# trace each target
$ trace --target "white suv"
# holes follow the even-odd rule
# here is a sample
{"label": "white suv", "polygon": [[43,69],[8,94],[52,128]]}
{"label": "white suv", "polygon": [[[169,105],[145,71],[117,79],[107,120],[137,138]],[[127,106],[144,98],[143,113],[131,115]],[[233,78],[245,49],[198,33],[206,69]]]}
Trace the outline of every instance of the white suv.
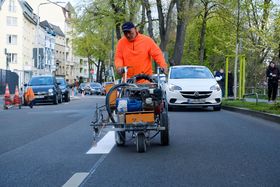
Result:
{"label": "white suv", "polygon": [[222,93],[220,87],[211,72],[207,67],[203,66],[185,65],[175,66],[170,67],[169,72],[168,78],[167,82],[165,86],[166,95],[169,108],[171,109],[176,106],[200,107],[205,107],[212,106],[215,111],[221,110]]}

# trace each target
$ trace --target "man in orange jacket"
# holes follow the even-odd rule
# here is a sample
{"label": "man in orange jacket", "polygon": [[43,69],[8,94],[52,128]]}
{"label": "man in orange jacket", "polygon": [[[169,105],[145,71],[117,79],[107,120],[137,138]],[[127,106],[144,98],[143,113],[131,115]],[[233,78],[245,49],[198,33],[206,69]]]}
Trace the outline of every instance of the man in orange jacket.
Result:
{"label": "man in orange jacket", "polygon": [[35,96],[32,88],[30,87],[28,87],[26,92],[25,95],[25,99],[27,103],[30,107],[30,108],[34,108],[33,107],[35,103]]}
{"label": "man in orange jacket", "polygon": [[115,64],[118,74],[123,74],[123,67],[128,67],[127,78],[131,77],[138,74],[144,74],[153,75],[151,58],[153,58],[159,66],[163,69],[166,74],[167,72],[167,65],[164,58],[163,54],[161,50],[153,40],[149,37],[139,33],[136,28],[132,22],[127,22],[122,25],[122,30],[124,35],[118,42],[116,49],[115,60]]}

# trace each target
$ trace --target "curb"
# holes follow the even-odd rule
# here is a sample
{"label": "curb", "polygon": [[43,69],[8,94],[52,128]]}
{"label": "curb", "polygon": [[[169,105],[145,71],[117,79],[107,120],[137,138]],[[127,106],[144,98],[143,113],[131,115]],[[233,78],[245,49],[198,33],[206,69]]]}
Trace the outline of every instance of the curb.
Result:
{"label": "curb", "polygon": [[222,106],[222,109],[231,111],[240,113],[248,115],[255,117],[261,118],[269,121],[275,122],[280,124],[280,115],[278,115],[266,113],[255,111],[249,110],[249,109],[233,107],[226,106]]}

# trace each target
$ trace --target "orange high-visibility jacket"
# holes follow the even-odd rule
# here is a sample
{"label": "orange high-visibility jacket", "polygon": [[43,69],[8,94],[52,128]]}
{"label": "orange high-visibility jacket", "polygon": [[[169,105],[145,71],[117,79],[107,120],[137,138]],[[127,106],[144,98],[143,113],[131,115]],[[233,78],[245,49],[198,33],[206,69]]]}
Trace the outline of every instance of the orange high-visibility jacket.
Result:
{"label": "orange high-visibility jacket", "polygon": [[134,40],[130,42],[123,36],[119,41],[117,45],[115,57],[115,64],[116,68],[127,66],[128,67],[127,77],[129,78],[135,75],[143,73],[149,75],[153,75],[151,59],[152,57],[160,67],[165,68],[167,67],[163,54],[161,50],[153,40],[149,37],[139,33],[138,34]]}

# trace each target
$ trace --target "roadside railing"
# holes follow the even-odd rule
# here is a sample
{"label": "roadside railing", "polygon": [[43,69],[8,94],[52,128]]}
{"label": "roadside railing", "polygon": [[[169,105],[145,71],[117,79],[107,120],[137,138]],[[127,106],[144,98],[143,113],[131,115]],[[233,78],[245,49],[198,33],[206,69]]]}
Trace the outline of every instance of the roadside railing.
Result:
{"label": "roadside railing", "polygon": [[259,99],[258,93],[251,93],[249,94],[244,94],[242,98],[243,101],[245,101],[245,97],[248,96],[250,96],[255,95],[256,103],[257,106]]}
{"label": "roadside railing", "polygon": [[[247,87],[245,91],[245,92],[249,94],[253,94],[258,93],[259,97],[260,95],[265,96],[267,96],[267,92],[268,92],[267,86],[262,86],[258,87]],[[280,85],[277,92],[277,97],[280,97]]]}

